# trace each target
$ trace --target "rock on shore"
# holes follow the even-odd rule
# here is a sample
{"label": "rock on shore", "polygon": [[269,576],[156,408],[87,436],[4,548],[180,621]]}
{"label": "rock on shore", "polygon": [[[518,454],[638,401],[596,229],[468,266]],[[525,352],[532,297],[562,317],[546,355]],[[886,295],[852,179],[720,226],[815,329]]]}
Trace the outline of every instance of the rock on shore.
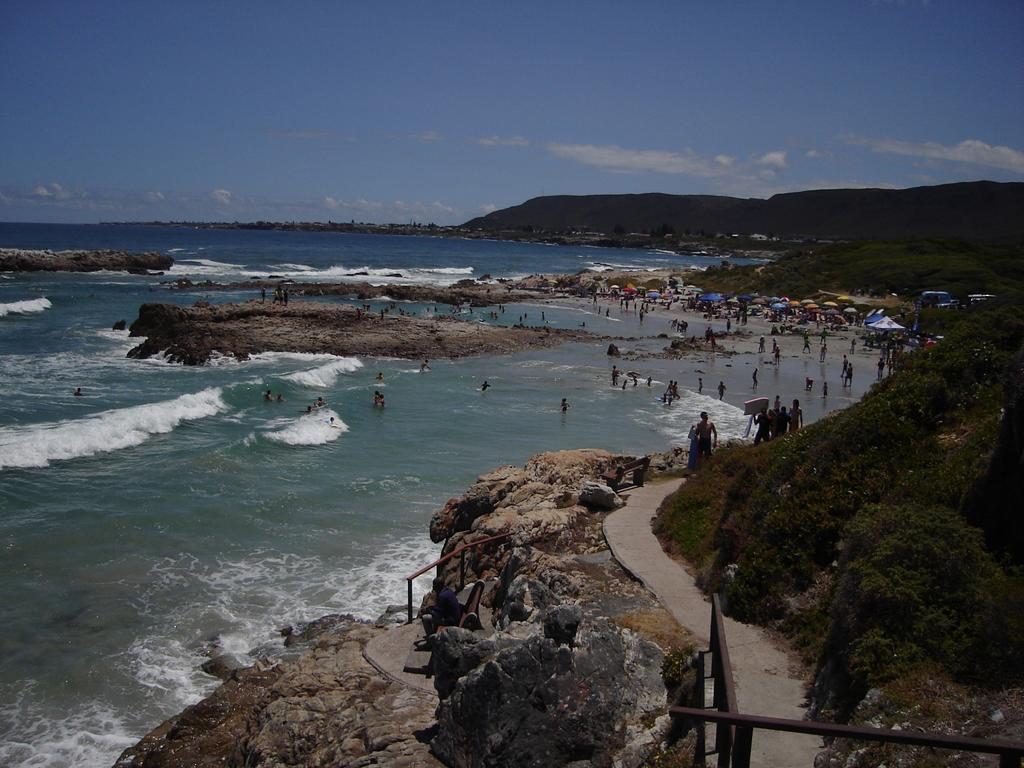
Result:
{"label": "rock on shore", "polygon": [[189,309],[167,304],[145,304],[140,307],[138,319],[130,326],[130,335],[148,338],[128,353],[129,357],[146,358],[164,352],[168,360],[191,365],[204,365],[214,352],[244,360],[254,354],[267,351],[420,358],[453,358],[485,354],[506,354],[529,348],[554,346],[568,341],[593,338],[584,332],[560,329],[494,326],[443,317],[427,318],[366,313],[346,305],[297,302],[287,305],[253,302],[212,306],[201,301]]}
{"label": "rock on shore", "polygon": [[[295,660],[228,672],[228,680],[208,698],[161,725],[121,756],[116,768],[211,766],[261,767],[386,765],[431,768],[438,766],[543,768],[573,765],[637,767],[666,736],[668,695],[661,673],[663,650],[685,650],[686,635],[646,589],[624,572],[610,556],[600,530],[604,512],[580,504],[580,487],[625,458],[594,449],[537,455],[522,468],[505,467],[485,475],[431,523],[433,536],[447,532],[446,552],[472,538],[499,532],[512,533],[511,544],[467,560],[467,579],[490,579],[484,602],[491,607],[492,623],[482,634],[454,628],[439,634],[434,656],[436,697],[394,682],[369,665],[363,656],[368,642],[391,629],[342,618],[313,623],[302,635],[311,648]],[[684,454],[653,454],[651,474],[676,470]],[[446,574],[450,580],[459,566],[454,560]]]}
{"label": "rock on shore", "polygon": [[173,259],[169,256],[154,252],[135,253],[113,250],[67,250],[61,251],[39,250],[7,249],[0,248],[0,272],[46,271],[91,272],[105,270],[147,274],[151,271],[161,271],[169,269],[173,264]]}

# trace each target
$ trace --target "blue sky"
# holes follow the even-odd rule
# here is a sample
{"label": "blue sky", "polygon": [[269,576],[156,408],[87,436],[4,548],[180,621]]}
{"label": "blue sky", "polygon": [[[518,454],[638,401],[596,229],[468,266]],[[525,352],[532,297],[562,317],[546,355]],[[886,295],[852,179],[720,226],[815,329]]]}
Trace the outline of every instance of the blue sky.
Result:
{"label": "blue sky", "polygon": [[915,186],[969,180],[1024,181],[1024,2],[838,0],[733,2],[531,2],[121,2],[6,0],[0,4],[0,220],[88,222],[106,220],[296,220],[454,223],[540,195],[650,192],[758,197],[811,188]]}

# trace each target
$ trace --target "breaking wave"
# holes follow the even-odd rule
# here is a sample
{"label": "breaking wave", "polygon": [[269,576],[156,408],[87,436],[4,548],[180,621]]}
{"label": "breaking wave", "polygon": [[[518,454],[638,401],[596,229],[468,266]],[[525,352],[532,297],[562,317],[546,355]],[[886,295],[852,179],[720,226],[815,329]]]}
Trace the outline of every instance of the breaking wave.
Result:
{"label": "breaking wave", "polygon": [[280,430],[265,433],[264,437],[273,441],[296,446],[322,445],[338,439],[343,433],[348,431],[349,427],[340,418],[337,413],[330,409],[321,408],[313,412],[305,414],[299,417],[292,423]]}
{"label": "breaking wave", "polygon": [[222,390],[218,386],[165,401],[105,411],[80,419],[0,428],[0,469],[7,467],[47,467],[51,462],[88,456],[135,446],[147,441],[151,435],[169,433],[184,421],[198,420],[227,410],[228,406],[222,398]]}
{"label": "breaking wave", "polygon": [[52,307],[51,301],[44,297],[36,299],[19,301],[10,303],[0,303],[0,317],[4,317],[10,314],[25,314],[41,312]]}

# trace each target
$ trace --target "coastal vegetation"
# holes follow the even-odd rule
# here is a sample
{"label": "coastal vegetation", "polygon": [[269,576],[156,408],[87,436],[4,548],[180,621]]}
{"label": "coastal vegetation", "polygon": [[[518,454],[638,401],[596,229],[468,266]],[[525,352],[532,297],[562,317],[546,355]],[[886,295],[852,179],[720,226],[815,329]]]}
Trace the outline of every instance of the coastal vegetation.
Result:
{"label": "coastal vegetation", "polygon": [[946,312],[945,339],[937,346],[911,355],[902,370],[874,387],[862,401],[782,439],[760,446],[745,445],[726,448],[664,506],[656,527],[667,544],[700,569],[702,586],[723,595],[729,612],[740,620],[771,626],[787,634],[817,671],[814,709],[845,719],[871,687],[897,686],[923,671],[958,684],[1013,687],[1024,683],[1024,538],[1020,521],[1020,482],[1016,469],[991,462],[1021,426],[1021,347],[1024,342],[1024,308],[995,307],[977,312]]}
{"label": "coastal vegetation", "polygon": [[949,240],[918,240],[914,241],[866,241],[839,243],[794,251],[766,265],[734,267],[730,265],[708,269],[700,280],[704,289],[737,293],[756,290],[772,295],[802,298],[823,292],[886,296],[891,294],[912,299],[923,289],[945,290],[964,300],[971,293],[995,294],[1008,302],[1024,298],[1024,247]]}

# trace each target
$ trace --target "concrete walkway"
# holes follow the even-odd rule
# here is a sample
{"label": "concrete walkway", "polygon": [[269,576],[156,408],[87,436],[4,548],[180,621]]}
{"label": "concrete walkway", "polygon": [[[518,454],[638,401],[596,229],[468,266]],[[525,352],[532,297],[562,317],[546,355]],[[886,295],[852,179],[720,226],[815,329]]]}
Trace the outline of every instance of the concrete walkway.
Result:
{"label": "concrete walkway", "polygon": [[[685,569],[665,553],[652,531],[651,524],[657,508],[665,497],[679,488],[682,480],[658,483],[650,483],[627,493],[627,505],[609,515],[604,522],[605,537],[617,561],[651,590],[678,621],[706,645],[709,640],[711,606]],[[725,634],[732,663],[738,708],[743,713],[797,719],[804,718],[804,682],[789,674],[789,659],[761,629],[724,618]],[[808,768],[813,765],[814,755],[824,747],[818,737],[761,730],[754,730],[751,765],[763,768]],[[713,738],[709,731],[709,745]]]}

